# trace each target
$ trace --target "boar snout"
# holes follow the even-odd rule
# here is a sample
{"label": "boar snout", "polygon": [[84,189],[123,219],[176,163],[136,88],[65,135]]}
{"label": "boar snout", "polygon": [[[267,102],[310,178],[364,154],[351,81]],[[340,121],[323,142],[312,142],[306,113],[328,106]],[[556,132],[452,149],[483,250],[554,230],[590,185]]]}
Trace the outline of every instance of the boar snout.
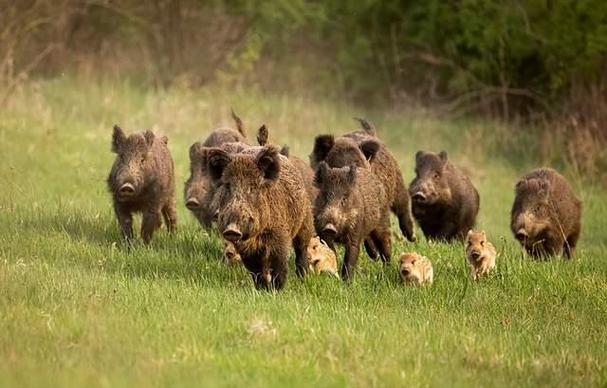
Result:
{"label": "boar snout", "polygon": [[480,252],[477,250],[472,250],[470,254],[472,258],[476,260],[477,259],[481,256]]}
{"label": "boar snout", "polygon": [[407,276],[410,274],[410,270],[406,268],[402,269],[401,272],[402,276],[406,277]]}
{"label": "boar snout", "polygon": [[129,183],[123,183],[125,184],[121,185],[118,191],[118,194],[120,198],[127,198],[133,196],[135,193],[135,188],[133,184]]}
{"label": "boar snout", "polygon": [[518,241],[523,242],[528,238],[528,233],[522,228],[516,232],[515,237]]}
{"label": "boar snout", "polygon": [[190,210],[196,210],[200,208],[200,203],[195,197],[191,197],[186,200],[186,207]]}
{"label": "boar snout", "polygon": [[337,234],[337,231],[336,227],[331,223],[329,223],[325,225],[322,231],[323,236],[325,236],[328,238],[335,238]]}
{"label": "boar snout", "polygon": [[242,239],[243,235],[242,233],[236,224],[232,223],[226,227],[222,233],[223,237],[227,240],[233,243],[237,242]]}
{"label": "boar snout", "polygon": [[419,191],[417,192],[416,192],[412,195],[412,199],[417,202],[424,202],[427,198],[425,194],[423,192]]}

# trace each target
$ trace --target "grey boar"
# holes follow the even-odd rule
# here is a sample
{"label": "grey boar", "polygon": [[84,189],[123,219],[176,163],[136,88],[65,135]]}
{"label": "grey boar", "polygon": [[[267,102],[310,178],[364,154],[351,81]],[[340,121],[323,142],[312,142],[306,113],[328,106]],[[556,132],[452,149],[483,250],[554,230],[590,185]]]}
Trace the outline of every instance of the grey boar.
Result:
{"label": "grey boar", "polygon": [[[321,161],[325,161],[330,167],[344,167],[350,165],[355,165],[362,168],[370,168],[373,174],[375,174],[384,188],[390,208],[398,219],[401,232],[410,241],[416,241],[413,219],[411,215],[410,200],[398,163],[382,142],[377,138],[375,128],[364,119],[357,119],[361,124],[363,130],[355,131],[336,138],[331,135],[320,135],[316,137],[313,151],[310,157],[310,164],[314,170]],[[365,243],[368,252],[371,257],[376,256],[375,249],[369,241]]]}
{"label": "grey boar", "polygon": [[142,212],[141,238],[145,243],[149,243],[155,230],[160,228],[162,217],[170,233],[175,230],[177,221],[175,199],[174,164],[167,146],[168,141],[167,137],[156,137],[152,131],[148,130],[133,134],[127,137],[120,127],[114,125],[112,140],[112,150],[117,156],[114,162],[107,180],[108,186],[113,198],[114,210],[122,231],[123,237],[130,243],[133,238],[133,213]]}
{"label": "grey boar", "polygon": [[480,200],[478,193],[467,176],[463,173],[448,160],[447,152],[443,151],[438,154],[430,152],[418,151],[415,158],[416,162],[415,170],[416,176],[411,183],[409,189],[412,200],[412,211],[426,237],[431,240],[442,240],[449,241],[455,239],[463,240],[469,230],[473,228],[479,210]]}
{"label": "grey boar", "polygon": [[359,256],[360,244],[366,239],[371,240],[379,251],[384,262],[388,264],[391,254],[391,246],[389,212],[387,197],[382,185],[374,174],[367,168],[360,168],[355,165],[339,168],[330,168],[326,162],[320,162],[315,175],[315,182],[319,189],[314,208],[315,227],[318,235],[334,250],[334,242],[345,244],[345,255],[341,271],[342,279],[347,280],[351,278]]}
{"label": "grey boar", "polygon": [[217,225],[224,238],[233,244],[243,263],[250,273],[257,288],[281,290],[284,286],[287,278],[288,267],[287,262],[291,246],[295,249],[296,268],[299,276],[304,276],[308,266],[307,253],[306,249],[314,231],[311,207],[299,172],[286,157],[280,155],[276,147],[253,147],[236,154],[231,154],[220,148],[213,148],[208,151],[208,169],[212,180],[217,185],[212,207],[217,210]]}
{"label": "grey boar", "polygon": [[515,237],[530,255],[534,257],[545,257],[553,255],[560,255],[563,251],[567,258],[572,258],[581,230],[581,220],[582,204],[564,177],[554,170],[549,168],[541,168],[532,171],[521,178],[516,185],[515,192],[515,198],[511,213],[511,229]]}

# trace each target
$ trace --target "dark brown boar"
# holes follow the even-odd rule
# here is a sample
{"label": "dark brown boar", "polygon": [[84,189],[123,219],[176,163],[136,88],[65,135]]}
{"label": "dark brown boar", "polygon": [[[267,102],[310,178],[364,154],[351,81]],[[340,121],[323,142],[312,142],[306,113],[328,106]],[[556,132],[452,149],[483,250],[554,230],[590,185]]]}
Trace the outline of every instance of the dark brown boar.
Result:
{"label": "dark brown boar", "polygon": [[132,214],[136,212],[142,212],[142,218],[141,237],[146,244],[150,241],[155,230],[160,227],[162,216],[169,231],[173,232],[176,227],[174,168],[173,161],[167,146],[168,139],[164,136],[157,138],[151,130],[129,135],[128,138],[120,127],[114,125],[112,140],[112,151],[117,154],[107,181],[109,189],[112,194],[115,213],[121,227],[122,233],[127,242],[131,242],[133,237],[132,222]]}
{"label": "dark brown boar", "polygon": [[285,156],[280,155],[276,147],[253,147],[236,154],[231,154],[219,148],[214,148],[208,151],[208,167],[211,177],[217,186],[213,202],[218,215],[217,220],[219,230],[225,239],[233,243],[245,266],[250,272],[257,287],[268,289],[282,289],[286,281],[288,268],[287,264],[290,248],[294,246],[297,272],[299,276],[304,276],[308,265],[306,248],[314,232],[311,208],[300,173]]}
{"label": "dark brown boar", "polygon": [[[280,153],[288,158],[300,173],[304,182],[306,191],[310,200],[310,203],[313,204],[317,194],[318,190],[314,184],[314,172],[305,161],[298,157],[290,154],[289,147],[285,145],[281,148]],[[259,146],[264,146],[269,144],[269,131],[265,124],[259,128],[257,138]]]}
{"label": "dark brown boar", "polygon": [[541,168],[532,171],[521,178],[515,187],[515,198],[511,213],[511,229],[516,238],[530,255],[534,257],[547,257],[553,255],[559,255],[564,251],[566,258],[572,258],[581,230],[581,220],[582,204],[564,177],[554,170],[549,168]]}
{"label": "dark brown boar", "polygon": [[[313,151],[310,157],[310,164],[314,170],[321,161],[325,161],[330,167],[344,167],[350,165],[368,168],[375,174],[384,188],[390,208],[398,218],[400,230],[409,241],[416,241],[414,224],[411,212],[409,194],[405,185],[398,163],[382,142],[377,138],[375,128],[364,119],[357,119],[361,124],[363,130],[355,131],[336,138],[331,135],[321,135],[316,137]],[[365,243],[367,250],[372,257],[374,249],[371,244]]]}
{"label": "dark brown boar", "polygon": [[210,228],[213,220],[213,214],[209,208],[209,202],[213,193],[213,189],[206,168],[207,163],[206,156],[206,150],[211,147],[221,147],[230,152],[237,152],[247,147],[244,126],[241,119],[232,110],[232,117],[236,124],[237,130],[229,128],[223,128],[215,129],[202,143],[198,142],[193,144],[190,148],[189,152],[190,158],[190,175],[188,179],[185,183],[184,192],[184,198],[186,206],[192,213],[204,228]]}
{"label": "dark brown boar", "polygon": [[383,186],[374,174],[367,168],[360,168],[355,165],[338,168],[330,168],[326,162],[321,162],[318,166],[315,176],[315,182],[320,190],[315,202],[314,211],[315,226],[317,233],[333,250],[335,242],[343,244],[346,248],[341,273],[343,279],[347,280],[351,278],[358,259],[360,244],[366,239],[371,240],[380,252],[382,260],[386,263],[390,261],[391,249],[389,210],[389,203]]}
{"label": "dark brown boar", "polygon": [[415,170],[416,176],[411,183],[409,190],[412,200],[412,211],[426,237],[432,240],[443,240],[464,239],[468,231],[473,228],[479,210],[480,200],[478,193],[467,176],[449,162],[447,154],[444,150],[438,154],[430,152],[418,151],[416,155],[416,165]]}

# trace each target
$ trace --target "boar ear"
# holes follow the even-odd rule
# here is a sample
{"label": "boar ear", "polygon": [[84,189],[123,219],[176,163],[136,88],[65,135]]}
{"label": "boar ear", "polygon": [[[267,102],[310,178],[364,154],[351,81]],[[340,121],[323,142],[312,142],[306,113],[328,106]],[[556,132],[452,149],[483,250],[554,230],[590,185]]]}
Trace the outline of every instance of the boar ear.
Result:
{"label": "boar ear", "polygon": [[448,158],[447,152],[443,150],[443,151],[440,152],[439,155],[438,155],[442,162],[445,163],[447,162]]}
{"label": "boar ear", "polygon": [[126,137],[123,130],[117,125],[114,125],[113,129],[112,142],[112,146],[111,150],[115,153],[119,153],[122,146],[126,140]]}
{"label": "boar ear", "polygon": [[237,130],[242,136],[246,138],[246,133],[243,122],[242,121],[239,116],[238,117],[232,108],[231,110],[231,115],[236,124]]}
{"label": "boar ear", "polygon": [[265,124],[264,124],[258,129],[257,142],[258,140],[258,145],[263,146],[267,145],[269,136],[269,133],[267,128]]}
{"label": "boar ear", "polygon": [[190,146],[189,153],[190,160],[191,162],[197,159],[199,159],[204,158],[204,154],[205,154],[203,145],[199,142],[195,142]]}
{"label": "boar ear", "polygon": [[320,135],[315,138],[315,142],[314,147],[312,154],[317,162],[324,160],[334,144],[334,139],[333,135]]}
{"label": "boar ear", "polygon": [[317,187],[320,187],[323,183],[327,175],[328,169],[328,165],[326,162],[322,161],[318,166],[318,167],[315,173],[314,182]]}
{"label": "boar ear", "polygon": [[380,148],[380,144],[377,141],[373,140],[366,140],[368,141],[363,141],[359,146],[359,147],[367,160],[369,161],[376,155]]}
{"label": "boar ear", "polygon": [[357,167],[356,165],[350,165],[348,171],[347,179],[347,183],[352,186],[355,182],[356,181]]}
{"label": "boar ear", "polygon": [[225,167],[230,163],[231,159],[230,155],[225,151],[221,149],[217,148],[212,148],[207,151],[207,167],[209,171],[211,176],[213,180],[218,180],[222,177]]}
{"label": "boar ear", "polygon": [[161,139],[162,142],[166,145],[168,145],[168,137],[166,136],[162,136]]}
{"label": "boar ear", "polygon": [[144,133],[144,137],[148,147],[151,147],[155,138],[155,137],[154,133],[150,130],[146,130]]}
{"label": "boar ear", "polygon": [[286,157],[289,157],[290,150],[288,146],[286,145],[285,145],[281,148],[280,153],[280,154]]}
{"label": "boar ear", "polygon": [[467,234],[467,239],[469,239],[473,232],[472,229],[470,229]]}
{"label": "boar ear", "polygon": [[372,136],[376,136],[376,130],[374,126],[366,120],[362,118],[355,117],[354,119],[358,121],[367,134]]}
{"label": "boar ear", "polygon": [[419,150],[418,150],[415,155],[416,164],[417,162],[418,164],[420,160],[424,153],[423,151]]}
{"label": "boar ear", "polygon": [[264,149],[257,155],[256,159],[256,163],[258,167],[262,172],[265,179],[269,179],[272,180],[277,179],[280,171],[280,159],[278,151],[275,147],[264,147]]}
{"label": "boar ear", "polygon": [[482,234],[483,239],[486,239],[486,233],[483,229],[483,231],[481,231],[481,236]]}

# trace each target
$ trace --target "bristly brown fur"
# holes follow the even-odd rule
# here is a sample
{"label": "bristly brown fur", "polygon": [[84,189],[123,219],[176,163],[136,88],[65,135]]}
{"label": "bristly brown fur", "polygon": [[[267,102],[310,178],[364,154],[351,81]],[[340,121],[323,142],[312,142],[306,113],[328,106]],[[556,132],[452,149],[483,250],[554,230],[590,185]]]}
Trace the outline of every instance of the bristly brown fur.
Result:
{"label": "bristly brown fur", "polygon": [[[321,161],[325,161],[330,167],[342,167],[350,165],[370,168],[372,172],[379,180],[385,189],[387,203],[398,219],[401,232],[410,241],[416,241],[413,219],[411,213],[409,194],[405,185],[398,163],[384,144],[377,138],[375,128],[363,119],[357,119],[361,124],[363,130],[355,131],[336,138],[331,135],[320,135],[316,137],[314,149],[310,157],[310,164],[314,170]],[[374,256],[373,247],[365,243],[370,256]]]}
{"label": "bristly brown fur", "polygon": [[288,267],[287,262],[291,246],[295,248],[296,266],[299,275],[303,276],[308,266],[306,248],[313,234],[313,225],[311,208],[301,175],[288,158],[280,155],[275,147],[251,147],[238,154],[231,154],[219,148],[208,150],[208,168],[211,176],[217,186],[214,202],[218,211],[218,228],[226,239],[231,239],[245,266],[250,272],[257,287],[267,289],[282,289],[286,281]]}
{"label": "bristly brown fur", "polygon": [[248,147],[247,141],[245,137],[244,126],[243,121],[232,111],[232,116],[236,124],[237,130],[226,128],[220,128],[213,130],[203,142],[194,143],[190,148],[190,175],[184,186],[184,200],[188,208],[199,222],[203,228],[207,229],[211,227],[214,215],[214,211],[210,210],[210,204],[214,192],[214,188],[211,184],[207,171],[206,164],[207,164],[206,155],[207,150],[212,147],[220,147],[231,152],[238,152]]}
{"label": "bristly brown fur", "polygon": [[537,257],[546,257],[563,253],[568,258],[572,258],[581,230],[581,222],[582,204],[564,177],[555,170],[548,168],[541,168],[532,171],[521,178],[515,188],[515,198],[511,213],[511,230],[530,256]]}
{"label": "bristly brown fur", "polygon": [[438,154],[430,152],[418,151],[416,155],[416,176],[411,183],[409,190],[412,200],[412,211],[426,237],[433,240],[443,240],[464,239],[468,230],[472,229],[475,223],[480,204],[480,198],[469,178],[449,161],[445,150]]}
{"label": "bristly brown fur", "polygon": [[117,154],[107,180],[108,186],[113,198],[113,206],[124,238],[129,242],[133,240],[132,219],[133,213],[140,211],[143,215],[141,237],[145,243],[149,243],[155,230],[160,227],[162,218],[171,233],[175,230],[177,221],[175,199],[174,164],[167,146],[168,140],[167,136],[157,137],[149,130],[133,134],[127,137],[119,126],[114,126],[112,141],[112,151]]}
{"label": "bristly brown fur", "polygon": [[385,264],[389,262],[391,253],[391,243],[389,213],[388,204],[383,186],[374,174],[367,168],[359,168],[354,165],[340,168],[330,168],[326,162],[321,162],[316,170],[315,183],[320,190],[314,206],[314,217],[317,234],[334,250],[334,242],[345,244],[345,255],[341,272],[343,280],[348,280],[352,275],[358,259],[360,244],[365,240],[370,240],[379,251]]}

